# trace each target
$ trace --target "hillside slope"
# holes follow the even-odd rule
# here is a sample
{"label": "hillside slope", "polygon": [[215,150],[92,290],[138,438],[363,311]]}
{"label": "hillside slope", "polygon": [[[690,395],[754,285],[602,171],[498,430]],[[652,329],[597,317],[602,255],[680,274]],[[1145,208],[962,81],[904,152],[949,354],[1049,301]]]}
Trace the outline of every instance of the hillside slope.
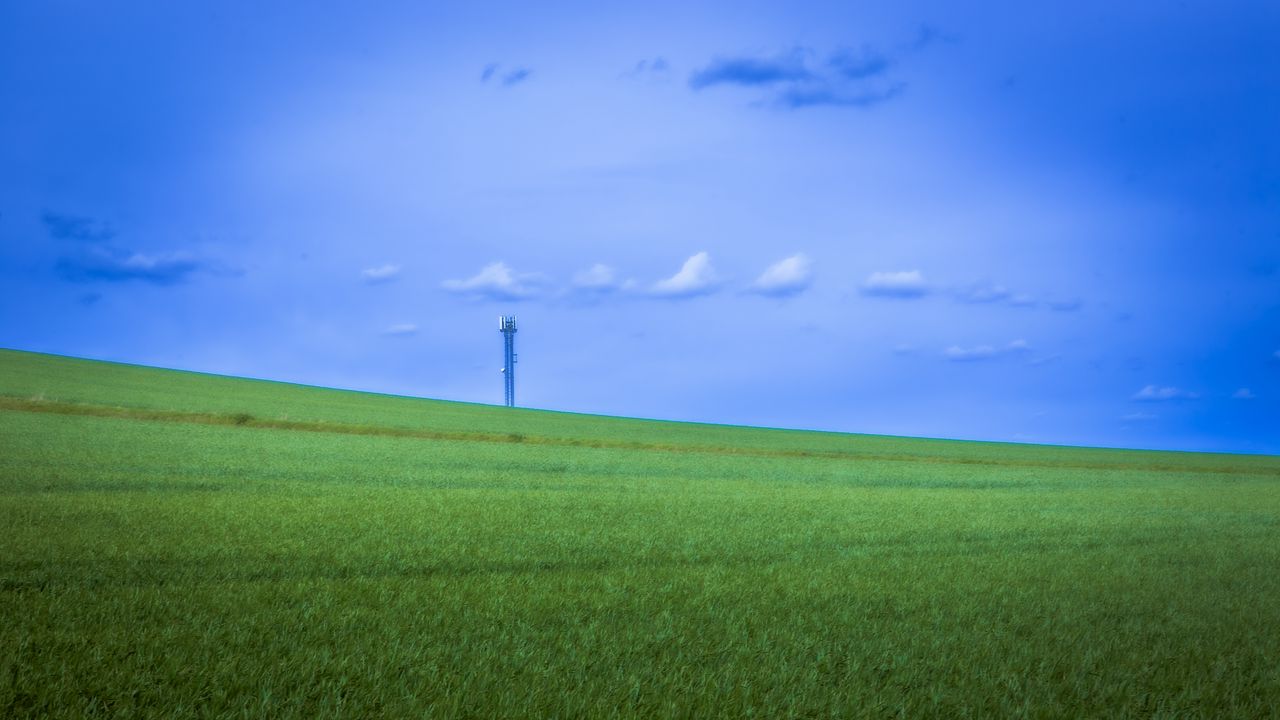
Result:
{"label": "hillside slope", "polygon": [[666,450],[703,448],[752,453],[889,457],[950,463],[1043,464],[1047,462],[1083,465],[1151,467],[1176,462],[1179,467],[1231,472],[1240,467],[1272,467],[1280,460],[1270,457],[1143,451],[940,440],[660,421],[544,411],[375,394],[138,366],[0,349],[0,402],[11,408],[38,411],[145,417],[148,411],[169,414],[170,419],[194,422],[227,423],[389,434],[457,435],[508,441],[650,447]]}
{"label": "hillside slope", "polygon": [[1164,715],[1261,717],[1280,709],[1280,494],[1280,458],[1100,450],[952,442],[640,421],[418,400],[0,351],[0,567],[0,714],[17,717],[134,714],[162,716],[677,716]]}

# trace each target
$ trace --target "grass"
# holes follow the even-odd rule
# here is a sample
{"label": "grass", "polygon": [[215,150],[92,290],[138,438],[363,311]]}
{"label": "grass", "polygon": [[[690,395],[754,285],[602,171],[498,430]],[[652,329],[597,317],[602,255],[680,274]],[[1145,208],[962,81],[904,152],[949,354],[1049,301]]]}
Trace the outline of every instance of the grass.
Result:
{"label": "grass", "polygon": [[337,716],[490,717],[883,717],[1280,716],[1280,458],[984,444],[637,421],[398,398],[0,351],[0,681],[0,716],[307,717]]}

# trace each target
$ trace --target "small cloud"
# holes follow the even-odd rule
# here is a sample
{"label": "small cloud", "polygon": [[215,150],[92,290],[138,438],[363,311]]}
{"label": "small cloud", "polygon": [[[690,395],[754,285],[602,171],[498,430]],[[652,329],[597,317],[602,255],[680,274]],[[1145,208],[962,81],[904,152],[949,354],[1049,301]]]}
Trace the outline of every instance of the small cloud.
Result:
{"label": "small cloud", "polygon": [[971,347],[951,346],[945,349],[943,353],[947,359],[955,361],[969,361],[989,359],[996,357],[999,353],[997,349],[990,345],[980,345]]}
{"label": "small cloud", "polygon": [[705,67],[694,72],[690,77],[689,84],[692,89],[699,90],[718,85],[764,86],[810,78],[811,74],[805,66],[803,52],[797,49],[788,53],[768,58],[742,56],[726,58],[715,58]]}
{"label": "small cloud", "polygon": [[756,56],[746,55],[714,58],[709,64],[690,75],[689,85],[695,92],[720,85],[763,89],[770,94],[765,103],[788,109],[796,109],[819,106],[869,108],[897,97],[905,91],[906,84],[886,77],[894,64],[893,57],[867,47],[856,50],[844,48],[827,54],[824,61],[816,50],[798,47],[772,56]]}
{"label": "small cloud", "polygon": [[403,323],[399,324],[393,324],[381,332],[386,336],[407,336],[416,334],[418,331],[418,325],[410,323]]}
{"label": "small cloud", "polygon": [[[950,294],[956,301],[971,304],[997,304],[1012,307],[1034,307],[1039,304],[1031,294],[1015,293],[1003,285],[988,282],[976,284],[951,290]],[[1050,301],[1043,304],[1051,310],[1057,312],[1074,312],[1083,308],[1083,302],[1077,298],[1063,301]]]}
{"label": "small cloud", "polygon": [[614,269],[608,265],[597,263],[590,268],[575,274],[571,280],[572,287],[576,290],[599,294],[611,293],[622,288],[627,285],[619,280]]}
{"label": "small cloud", "polygon": [[951,361],[964,362],[976,361],[993,359],[1004,355],[1031,351],[1030,345],[1024,340],[1016,339],[1002,347],[983,344],[971,347],[953,346],[946,348],[943,352],[944,357]]}
{"label": "small cloud", "polygon": [[914,354],[916,351],[916,346],[909,344],[897,344],[892,349],[893,353],[897,355],[905,355]]}
{"label": "small cloud", "polygon": [[1240,388],[1231,395],[1232,399],[1241,400],[1252,400],[1257,398],[1257,395],[1252,392],[1249,388]]}
{"label": "small cloud", "polygon": [[667,75],[670,69],[669,63],[662,56],[658,56],[651,59],[644,59],[640,60],[629,70],[623,74],[624,77],[637,78],[646,77],[659,77]]}
{"label": "small cloud", "polygon": [[398,277],[401,270],[400,265],[388,264],[364,269],[360,274],[367,284],[376,284],[388,282]]}
{"label": "small cloud", "polygon": [[1131,422],[1143,422],[1152,421],[1158,419],[1159,415],[1153,413],[1139,412],[1124,414],[1121,418],[1122,421]]}
{"label": "small cloud", "polygon": [[948,33],[928,24],[922,24],[918,27],[916,37],[907,45],[907,49],[913,51],[920,51],[936,44],[955,44],[961,41],[958,36]]}
{"label": "small cloud", "polygon": [[1147,385],[1130,398],[1135,401],[1146,401],[1151,402],[1185,400],[1195,399],[1199,397],[1198,394],[1175,387],[1168,386]]}
{"label": "small cloud", "polygon": [[837,51],[828,59],[827,64],[837,74],[845,78],[853,80],[860,80],[883,74],[890,68],[892,62],[887,56],[865,47],[858,51],[846,50]]}
{"label": "small cloud", "polygon": [[749,288],[749,292],[772,297],[788,297],[796,295],[807,289],[812,283],[811,261],[805,254],[797,254],[779,261],[766,269]]}
{"label": "small cloud", "polygon": [[[1024,308],[1034,307],[1038,304],[1034,296],[1026,293],[1015,293],[1005,286],[994,283],[980,283],[957,289],[952,292],[953,298],[959,302],[971,304],[988,304]],[[1080,308],[1079,300],[1068,303],[1049,303],[1050,308],[1060,311],[1068,311]]]}
{"label": "small cloud", "polygon": [[159,285],[173,285],[183,282],[196,272],[219,270],[213,264],[183,253],[144,254],[110,247],[94,247],[86,252],[59,259],[56,266],[59,273],[66,279],[73,282],[118,282],[141,281]]}
{"label": "small cloud", "polygon": [[476,299],[500,301],[516,301],[536,297],[542,291],[542,276],[535,273],[518,274],[503,262],[495,262],[484,267],[474,276],[461,280],[447,280],[441,284],[445,290]]}
{"label": "small cloud", "polygon": [[88,292],[80,295],[77,300],[81,305],[90,306],[97,304],[103,297],[101,293],[95,292]]}
{"label": "small cloud", "polygon": [[669,64],[663,57],[659,56],[649,62],[647,68],[645,68],[645,61],[640,61],[638,68],[642,70],[646,69],[650,72],[666,72],[669,68]]}
{"label": "small cloud", "polygon": [[979,284],[956,291],[956,298],[962,302],[979,304],[1006,302],[1012,298],[1012,294],[1006,287],[996,284]]}
{"label": "small cloud", "polygon": [[50,237],[60,240],[70,240],[91,243],[103,243],[109,241],[115,237],[115,233],[111,228],[88,217],[46,211],[42,214],[41,219]]}
{"label": "small cloud", "polygon": [[686,260],[679,271],[671,277],[655,283],[648,293],[653,296],[674,299],[684,299],[709,294],[718,289],[718,278],[712,266],[707,252],[699,252]]}
{"label": "small cloud", "polygon": [[1278,350],[1273,353],[1273,358],[1277,360],[1280,360],[1280,350]]}
{"label": "small cloud", "polygon": [[532,70],[525,67],[517,67],[504,73],[500,71],[501,67],[499,63],[493,62],[484,66],[480,75],[480,83],[487,83],[491,80],[496,80],[504,87],[510,87],[525,81],[532,75]]}
{"label": "small cloud", "polygon": [[502,80],[503,86],[509,87],[525,81],[532,75],[532,70],[522,67],[513,70],[503,75]]}
{"label": "small cloud", "polygon": [[810,87],[793,87],[785,90],[776,97],[777,104],[788,109],[800,109],[809,107],[824,106],[862,108],[868,108],[898,97],[906,88],[905,83],[898,83],[885,89],[851,92],[846,89],[835,88],[825,85]]}
{"label": "small cloud", "polygon": [[913,299],[922,297],[930,292],[930,288],[921,273],[917,270],[896,272],[873,272],[861,286],[862,294],[869,296],[903,299]]}

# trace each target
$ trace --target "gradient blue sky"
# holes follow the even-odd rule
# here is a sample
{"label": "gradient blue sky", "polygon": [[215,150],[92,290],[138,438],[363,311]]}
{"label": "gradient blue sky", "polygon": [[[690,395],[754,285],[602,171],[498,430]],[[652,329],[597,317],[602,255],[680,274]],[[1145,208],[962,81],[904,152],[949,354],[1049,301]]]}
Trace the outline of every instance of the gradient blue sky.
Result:
{"label": "gradient blue sky", "polygon": [[520,315],[519,403],[531,407],[663,418],[943,437],[1181,449],[1280,453],[1280,6],[1273,2],[874,3],[535,4],[15,2],[0,7],[0,346],[314,384],[480,402],[501,403],[499,312]]}

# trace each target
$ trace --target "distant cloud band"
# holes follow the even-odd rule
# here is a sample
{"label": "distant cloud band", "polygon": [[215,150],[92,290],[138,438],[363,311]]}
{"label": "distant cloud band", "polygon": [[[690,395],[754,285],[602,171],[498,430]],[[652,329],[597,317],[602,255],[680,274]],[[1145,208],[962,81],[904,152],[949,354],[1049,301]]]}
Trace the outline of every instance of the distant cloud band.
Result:
{"label": "distant cloud band", "polygon": [[159,285],[172,285],[182,282],[195,272],[211,268],[207,262],[179,253],[153,255],[106,248],[95,248],[87,252],[59,259],[56,268],[65,279],[75,282],[89,282],[93,281],[114,282],[141,281]]}

